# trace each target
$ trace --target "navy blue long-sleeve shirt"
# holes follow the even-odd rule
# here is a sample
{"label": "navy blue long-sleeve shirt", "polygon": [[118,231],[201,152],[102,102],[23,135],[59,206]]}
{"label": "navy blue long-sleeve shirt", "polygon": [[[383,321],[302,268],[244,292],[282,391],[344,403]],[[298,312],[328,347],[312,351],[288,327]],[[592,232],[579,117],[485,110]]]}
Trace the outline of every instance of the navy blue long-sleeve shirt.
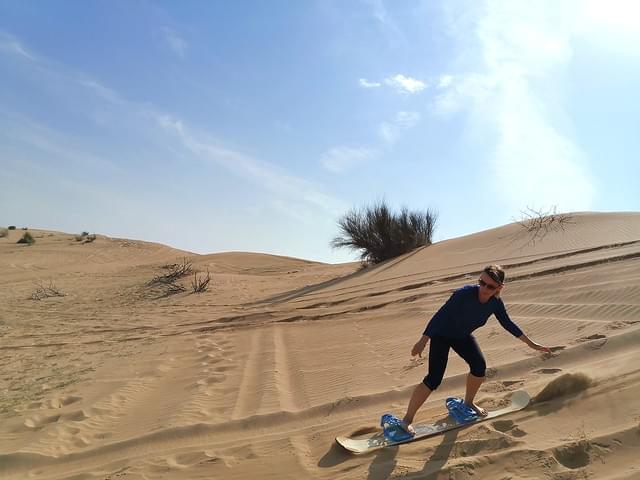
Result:
{"label": "navy blue long-sleeve shirt", "polygon": [[429,322],[423,334],[430,337],[439,336],[453,339],[466,337],[478,328],[486,324],[489,317],[494,314],[503,328],[516,337],[520,337],[524,332],[510,319],[503,302],[500,298],[492,297],[484,304],[479,301],[478,296],[479,285],[467,285],[455,291],[448,300],[436,313]]}

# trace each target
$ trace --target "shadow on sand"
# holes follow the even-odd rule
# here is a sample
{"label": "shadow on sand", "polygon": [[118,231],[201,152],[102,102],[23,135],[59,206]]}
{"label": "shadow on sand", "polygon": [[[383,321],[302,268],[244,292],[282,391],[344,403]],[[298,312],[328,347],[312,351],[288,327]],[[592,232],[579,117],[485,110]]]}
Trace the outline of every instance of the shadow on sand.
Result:
{"label": "shadow on sand", "polygon": [[[357,458],[364,459],[374,457],[368,469],[367,480],[384,480],[389,479],[396,469],[397,465],[397,456],[401,446],[393,446],[380,449],[369,454],[355,455],[348,452],[338,445],[334,443],[328,452],[318,462],[319,468],[331,468]],[[443,434],[441,443],[435,448],[421,470],[417,472],[394,472],[400,474],[405,478],[436,479],[437,475],[446,464],[453,449],[460,430],[452,430]],[[346,466],[342,469],[343,473],[359,467],[361,463],[352,462],[352,466]]]}

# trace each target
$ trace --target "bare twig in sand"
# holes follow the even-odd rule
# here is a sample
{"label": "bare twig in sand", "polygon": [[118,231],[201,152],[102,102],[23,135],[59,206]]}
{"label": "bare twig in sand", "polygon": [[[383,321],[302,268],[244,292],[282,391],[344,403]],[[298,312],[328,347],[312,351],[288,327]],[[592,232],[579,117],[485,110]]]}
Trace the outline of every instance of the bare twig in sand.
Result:
{"label": "bare twig in sand", "polygon": [[45,286],[41,283],[36,285],[36,289],[31,295],[30,299],[35,300],[41,300],[45,298],[54,297],[63,297],[67,295],[60,290],[59,290],[51,280],[48,286]]}
{"label": "bare twig in sand", "polygon": [[155,276],[147,285],[164,284],[172,284],[178,279],[190,274],[192,271],[192,263],[187,261],[186,256],[180,264],[168,264],[162,267],[163,268],[169,271],[163,275]]}
{"label": "bare twig in sand", "polygon": [[208,286],[210,282],[210,274],[208,270],[206,276],[199,277],[195,272],[194,274],[194,278],[192,282],[191,281],[192,289],[193,293],[200,293],[204,292],[208,290]]}
{"label": "bare twig in sand", "polygon": [[554,232],[564,231],[568,225],[573,224],[572,217],[568,214],[557,213],[557,207],[555,205],[547,211],[534,209],[529,207],[525,210],[521,211],[522,215],[520,219],[513,219],[523,230],[528,239],[527,245],[532,245],[541,240],[549,233]]}

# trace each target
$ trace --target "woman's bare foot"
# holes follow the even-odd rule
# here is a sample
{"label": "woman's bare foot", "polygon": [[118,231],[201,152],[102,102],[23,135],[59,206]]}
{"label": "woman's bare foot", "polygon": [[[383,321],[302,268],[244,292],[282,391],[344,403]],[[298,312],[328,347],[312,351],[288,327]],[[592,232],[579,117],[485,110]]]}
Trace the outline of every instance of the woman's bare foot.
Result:
{"label": "woman's bare foot", "polygon": [[401,420],[398,425],[401,429],[413,436],[415,436],[416,433],[414,428],[411,423],[407,423],[405,420]]}
{"label": "woman's bare foot", "polygon": [[487,411],[481,407],[474,403],[470,403],[472,404],[466,404],[470,407],[480,416],[485,417],[483,416],[487,416]]}

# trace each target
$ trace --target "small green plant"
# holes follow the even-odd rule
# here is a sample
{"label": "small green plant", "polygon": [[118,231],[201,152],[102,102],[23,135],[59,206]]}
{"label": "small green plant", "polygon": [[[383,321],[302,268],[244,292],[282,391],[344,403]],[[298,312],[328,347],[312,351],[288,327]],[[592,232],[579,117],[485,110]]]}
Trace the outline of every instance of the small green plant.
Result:
{"label": "small green plant", "polygon": [[27,232],[16,242],[19,244],[24,244],[33,245],[36,241],[34,237],[28,232]]}
{"label": "small green plant", "polygon": [[9,225],[8,230],[16,230],[16,226],[10,226]]}

